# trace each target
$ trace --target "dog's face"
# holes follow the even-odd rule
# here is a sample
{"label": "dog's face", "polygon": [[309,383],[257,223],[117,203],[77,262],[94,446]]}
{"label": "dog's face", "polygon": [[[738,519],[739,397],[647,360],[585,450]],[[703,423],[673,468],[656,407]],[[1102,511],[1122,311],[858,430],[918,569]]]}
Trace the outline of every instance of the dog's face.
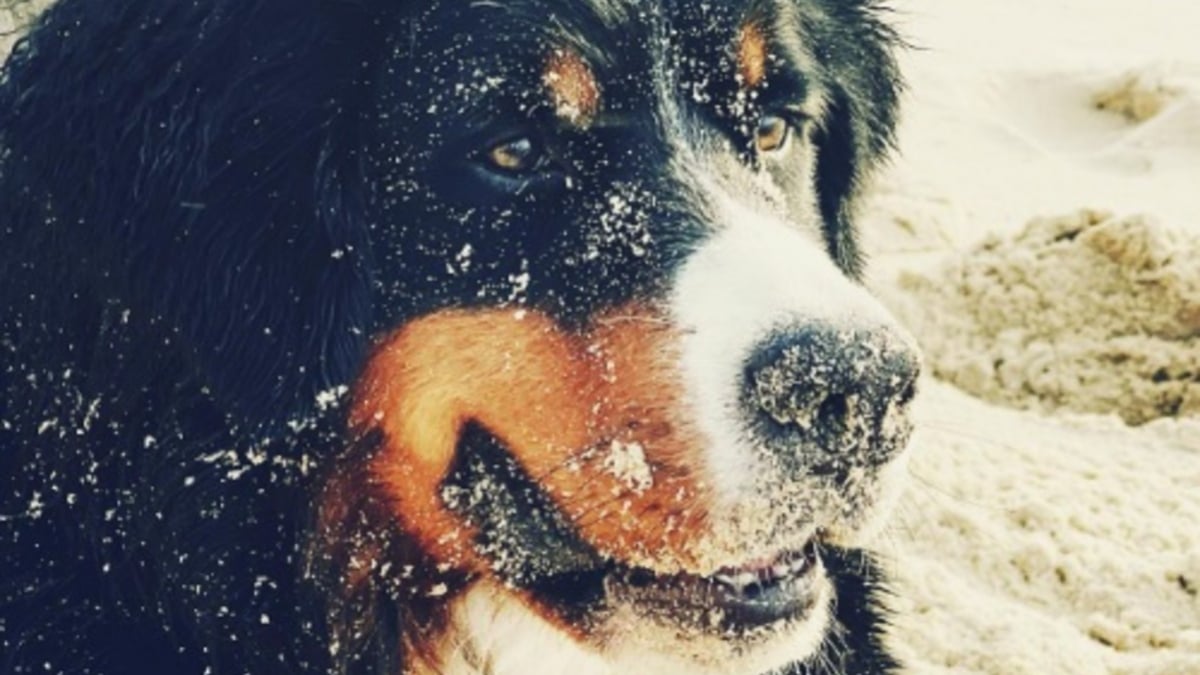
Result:
{"label": "dog's face", "polygon": [[371,76],[372,106],[362,157],[375,192],[372,239],[381,336],[355,391],[351,423],[380,442],[369,460],[369,481],[404,546],[363,548],[375,567],[438,616],[400,622],[417,672],[547,672],[547,658],[582,672],[765,672],[809,657],[829,632],[834,590],[822,563],[826,552],[852,543],[871,518],[905,445],[917,360],[909,341],[856,280],[858,260],[849,219],[854,191],[890,140],[895,81],[886,31],[859,4],[810,0],[723,2],[636,2],[616,0],[429,1],[396,21],[383,68]]}

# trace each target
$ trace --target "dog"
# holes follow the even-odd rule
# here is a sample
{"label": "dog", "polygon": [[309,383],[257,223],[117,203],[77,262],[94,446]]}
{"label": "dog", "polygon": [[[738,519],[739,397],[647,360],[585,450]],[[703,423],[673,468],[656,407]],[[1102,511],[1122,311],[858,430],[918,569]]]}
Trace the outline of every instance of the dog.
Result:
{"label": "dog", "polygon": [[892,148],[900,80],[893,54],[901,43],[871,0],[262,0],[58,0],[16,46],[0,79],[0,222],[0,665],[9,673],[387,673],[393,675],[891,673],[900,668],[884,642],[886,580],[865,544],[900,482],[920,359],[911,339],[864,288],[854,218],[858,195]]}

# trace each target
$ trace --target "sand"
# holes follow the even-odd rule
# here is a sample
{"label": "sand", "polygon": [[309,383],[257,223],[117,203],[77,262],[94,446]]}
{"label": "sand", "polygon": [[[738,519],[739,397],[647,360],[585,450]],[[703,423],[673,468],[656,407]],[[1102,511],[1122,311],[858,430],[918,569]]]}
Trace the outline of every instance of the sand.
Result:
{"label": "sand", "polygon": [[1148,216],[1121,217],[1087,209],[1061,216],[1033,219],[1016,236],[992,236],[958,254],[933,271],[904,271],[898,279],[900,311],[914,331],[921,335],[932,374],[982,398],[1013,407],[1117,414],[1132,425],[1159,418],[1200,414],[1200,251],[1200,236],[1169,229]]}
{"label": "sand", "polygon": [[[874,259],[872,286],[917,335],[927,352],[908,490],[879,543],[896,578],[893,644],[913,673],[1051,674],[1056,673],[1200,674],[1200,217],[1200,4],[1189,0],[896,0],[896,19],[916,49],[903,56],[911,86],[901,137],[902,155],[879,181],[864,214],[864,228]],[[12,22],[0,11],[0,34]]]}
{"label": "sand", "polygon": [[1200,21],[1200,5],[1185,1],[1007,0],[925,0],[898,5],[902,30],[920,49],[904,56],[911,87],[901,138],[902,156],[881,180],[864,222],[875,256],[872,285],[923,342],[927,364],[908,490],[880,544],[896,576],[897,623],[890,639],[914,673],[1059,673],[1200,674],[1200,46],[1193,34]]}
{"label": "sand", "polygon": [[1200,482],[1200,424],[1171,421],[1133,429],[1114,417],[1063,416],[1047,418],[988,405],[932,380],[921,395],[921,422],[911,466],[912,483],[881,546],[891,558],[897,584],[895,605],[899,612],[892,642],[914,673],[1176,673],[1180,675],[1200,673],[1200,563],[1200,508],[1195,491]]}
{"label": "sand", "polygon": [[0,60],[4,57],[20,34],[22,28],[26,26],[30,18],[45,4],[45,0],[0,0]]}

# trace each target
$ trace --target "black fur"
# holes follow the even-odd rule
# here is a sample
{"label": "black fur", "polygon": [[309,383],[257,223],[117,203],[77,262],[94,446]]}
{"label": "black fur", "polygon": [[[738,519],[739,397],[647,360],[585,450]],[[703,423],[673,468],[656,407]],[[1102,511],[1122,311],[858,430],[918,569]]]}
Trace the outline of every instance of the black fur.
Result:
{"label": "black fur", "polygon": [[[576,232],[546,232],[540,223],[593,208],[582,196],[557,209],[528,200],[523,221],[481,187],[443,201],[436,172],[448,169],[423,142],[453,132],[418,104],[449,72],[405,70],[455,39],[452,25],[416,34],[438,3],[375,0],[59,0],[15,48],[0,87],[0,672],[149,673],[396,672],[397,613],[406,611],[403,594],[372,586],[372,597],[339,597],[332,581],[310,571],[339,563],[330,548],[314,548],[315,502],[347,442],[337,398],[358,374],[372,335],[432,309],[452,305],[527,302],[570,322],[632,294],[653,293],[694,242],[701,213],[676,200],[655,204],[654,222],[672,225],[645,258],[603,247],[597,262],[563,264],[584,244]],[[860,182],[892,142],[898,78],[889,51],[894,40],[867,0],[794,0],[803,37],[820,45],[819,81],[831,94],[831,112],[817,132],[819,201],[831,254],[851,276],[860,271],[850,215]],[[828,556],[840,593],[837,615],[844,631],[811,666],[796,666],[795,673],[890,672],[895,665],[880,644],[879,574],[865,553],[845,550]],[[474,269],[450,279],[443,270],[463,242],[447,222],[462,223],[482,245]],[[587,43],[596,21],[582,1],[559,16]],[[433,176],[403,199],[390,197],[383,186],[411,178],[415,166]],[[678,191],[651,168],[624,166],[659,195]],[[640,149],[639,162],[655,166],[653,131],[620,142]],[[508,279],[526,265],[533,276],[523,297],[512,299]],[[333,644],[369,613],[374,619],[355,644]],[[635,70],[637,31],[622,44],[595,47],[626,55]],[[546,18],[538,2],[513,0],[529,10],[526,23]],[[502,44],[512,36],[494,25],[487,38]]]}

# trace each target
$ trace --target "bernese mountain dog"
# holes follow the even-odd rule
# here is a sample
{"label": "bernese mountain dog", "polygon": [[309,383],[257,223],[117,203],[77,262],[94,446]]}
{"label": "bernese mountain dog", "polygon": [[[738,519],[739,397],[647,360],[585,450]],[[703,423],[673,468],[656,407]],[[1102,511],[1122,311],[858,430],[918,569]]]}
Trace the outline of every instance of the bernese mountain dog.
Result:
{"label": "bernese mountain dog", "polygon": [[885,581],[864,545],[900,475],[919,360],[912,341],[863,286],[854,223],[856,196],[892,146],[897,103],[896,36],[872,0],[58,0],[13,49],[0,82],[0,671],[16,673],[369,673],[393,675],[849,674],[897,672],[883,638]]}

